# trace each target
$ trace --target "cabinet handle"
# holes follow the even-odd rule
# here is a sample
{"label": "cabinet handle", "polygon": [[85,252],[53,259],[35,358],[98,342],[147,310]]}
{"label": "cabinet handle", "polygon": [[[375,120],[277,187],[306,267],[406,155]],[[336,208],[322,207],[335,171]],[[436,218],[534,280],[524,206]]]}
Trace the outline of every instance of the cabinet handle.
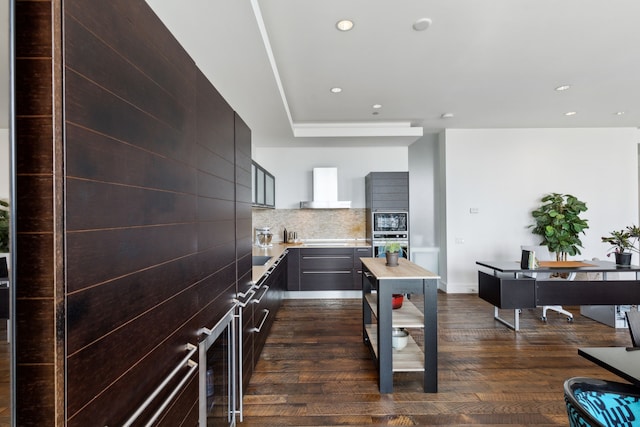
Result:
{"label": "cabinet handle", "polygon": [[327,270],[324,270],[320,271],[303,271],[302,274],[352,274],[351,270],[345,270],[335,271]]}
{"label": "cabinet handle", "polygon": [[265,323],[270,313],[271,312],[267,309],[264,309],[264,316],[261,322],[259,327],[253,329],[254,332],[261,332],[261,330]]}
{"label": "cabinet handle", "polygon": [[157,396],[167,385],[180,370],[186,365],[190,367],[188,372],[163,403],[160,407],[154,414],[151,420],[146,424],[147,426],[153,424],[153,422],[160,414],[179,390],[183,387],[186,381],[196,369],[198,364],[190,359],[198,349],[198,347],[189,343],[186,346],[187,354],[173,370],[140,406],[134,413],[123,425],[125,427],[131,426]]}
{"label": "cabinet handle", "polygon": [[326,256],[303,256],[302,258],[306,260],[307,259],[313,260],[314,259],[350,259],[353,257],[348,255],[344,256],[336,256],[328,255]]}
{"label": "cabinet handle", "polygon": [[258,298],[253,299],[252,302],[256,303],[256,304],[260,303],[268,291],[269,290],[269,286],[267,285],[265,285],[263,286],[264,290],[263,294]]}
{"label": "cabinet handle", "polygon": [[238,304],[238,306],[239,306],[243,308],[247,306],[247,305],[251,300],[251,298],[255,295],[256,291],[255,289],[252,289],[245,293],[247,294],[239,293],[238,296],[242,298],[246,298],[243,302],[238,299],[239,298],[235,298],[232,300]]}

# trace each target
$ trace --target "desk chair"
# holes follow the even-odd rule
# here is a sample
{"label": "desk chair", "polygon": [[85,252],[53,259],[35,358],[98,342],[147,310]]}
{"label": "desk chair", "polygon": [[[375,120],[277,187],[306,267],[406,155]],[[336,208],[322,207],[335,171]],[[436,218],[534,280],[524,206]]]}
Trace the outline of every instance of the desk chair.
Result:
{"label": "desk chair", "polygon": [[564,395],[570,427],[595,426],[628,426],[635,425],[640,417],[640,388],[630,384],[587,378],[576,377],[566,380],[564,384]]}
{"label": "desk chair", "polygon": [[[523,245],[520,249],[525,250],[534,251],[536,259],[540,261],[551,261],[553,260],[547,246],[527,246]],[[547,320],[547,311],[552,310],[562,314],[566,315],[569,322],[573,322],[573,314],[565,309],[560,305],[551,305],[547,306],[543,306],[542,309],[543,310],[541,318],[542,322]],[[530,277],[542,280],[547,280],[551,278],[551,273],[527,273]],[[566,279],[557,279],[560,280],[574,280],[576,273],[570,273]]]}

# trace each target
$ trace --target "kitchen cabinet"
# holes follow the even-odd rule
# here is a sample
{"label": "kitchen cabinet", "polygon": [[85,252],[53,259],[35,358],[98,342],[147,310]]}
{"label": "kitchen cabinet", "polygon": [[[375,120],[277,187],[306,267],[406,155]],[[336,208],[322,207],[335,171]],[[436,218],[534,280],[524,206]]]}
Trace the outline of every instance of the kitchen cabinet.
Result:
{"label": "kitchen cabinet", "polygon": [[357,290],[361,290],[362,278],[362,266],[361,257],[372,257],[372,247],[366,246],[368,247],[360,247],[354,248],[353,267],[353,289]]}
{"label": "kitchen cabinet", "polygon": [[252,203],[254,207],[275,208],[275,177],[264,168],[254,161],[253,160],[251,168],[252,181],[253,185],[252,198]]}
{"label": "kitchen cabinet", "polygon": [[365,176],[365,192],[366,206],[367,210],[372,212],[379,211],[390,211],[409,212],[409,172],[371,172]]}
{"label": "kitchen cabinet", "polygon": [[[437,288],[438,276],[405,259],[399,259],[400,266],[391,268],[386,267],[384,258],[363,258],[362,290],[363,294],[363,339],[370,349],[379,371],[379,388],[381,393],[391,393],[393,389],[393,372],[423,372],[423,388],[425,392],[437,392]],[[409,334],[409,344],[401,350],[392,349],[392,328],[416,328],[424,338],[422,348]],[[407,297],[400,309],[392,310],[392,294],[404,294],[409,295],[422,294],[424,303],[422,313]]]}
{"label": "kitchen cabinet", "polygon": [[286,288],[290,291],[322,291],[345,290],[358,290],[362,287],[360,282],[361,270],[360,257],[371,256],[371,247],[366,247],[336,247],[302,248],[290,249],[288,284]]}
{"label": "kitchen cabinet", "polygon": [[287,284],[288,260],[288,254],[286,250],[256,284],[252,290],[248,303],[243,312],[242,385],[242,391],[246,391],[250,378],[259,359],[267,338],[283,299]]}

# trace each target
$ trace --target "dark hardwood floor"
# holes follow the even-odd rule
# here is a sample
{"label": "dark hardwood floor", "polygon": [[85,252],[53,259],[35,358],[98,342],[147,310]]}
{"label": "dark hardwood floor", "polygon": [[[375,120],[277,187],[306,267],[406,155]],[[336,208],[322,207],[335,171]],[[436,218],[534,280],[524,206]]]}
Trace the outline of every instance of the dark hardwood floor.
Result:
{"label": "dark hardwood floor", "polygon": [[[439,294],[439,394],[424,394],[421,387],[421,373],[394,374],[394,393],[382,395],[378,392],[376,369],[362,340],[361,304],[359,300],[286,300],[278,315],[244,399],[244,420],[240,426],[425,425],[458,426],[465,425],[568,426],[561,385],[565,379],[574,376],[589,376],[621,381],[617,377],[576,354],[579,346],[626,346],[631,344],[627,329],[614,329],[581,316],[577,307],[569,308],[577,317],[570,325],[563,316],[550,312],[547,324],[539,320],[540,310],[524,310],[521,317],[521,331],[516,333],[494,321],[492,307],[474,295],[453,295]],[[6,326],[0,325],[0,427],[9,425],[9,345],[6,341]],[[418,331],[411,331],[414,338]]]}
{"label": "dark hardwood floor", "polygon": [[541,310],[522,310],[520,332],[515,332],[493,320],[493,308],[475,295],[448,295],[440,293],[439,298],[439,394],[422,393],[421,373],[394,373],[394,393],[381,395],[378,391],[376,369],[362,340],[361,304],[359,300],[286,300],[278,315],[244,399],[244,426],[416,425],[494,425],[549,426],[568,425],[562,390],[564,380],[576,375],[621,380],[578,355],[577,348],[583,346],[626,346],[631,344],[627,329],[611,328],[579,315],[579,307],[569,307],[577,319],[569,324],[564,316],[549,311],[547,324],[539,321]]}

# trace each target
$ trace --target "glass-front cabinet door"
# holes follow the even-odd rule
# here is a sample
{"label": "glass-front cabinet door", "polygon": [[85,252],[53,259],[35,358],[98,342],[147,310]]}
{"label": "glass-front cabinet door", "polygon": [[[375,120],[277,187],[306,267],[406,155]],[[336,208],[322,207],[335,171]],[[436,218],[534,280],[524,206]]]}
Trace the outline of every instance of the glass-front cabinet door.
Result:
{"label": "glass-front cabinet door", "polygon": [[252,181],[253,185],[252,192],[252,200],[253,206],[271,208],[275,208],[275,177],[265,169],[257,163],[253,161],[252,166]]}

